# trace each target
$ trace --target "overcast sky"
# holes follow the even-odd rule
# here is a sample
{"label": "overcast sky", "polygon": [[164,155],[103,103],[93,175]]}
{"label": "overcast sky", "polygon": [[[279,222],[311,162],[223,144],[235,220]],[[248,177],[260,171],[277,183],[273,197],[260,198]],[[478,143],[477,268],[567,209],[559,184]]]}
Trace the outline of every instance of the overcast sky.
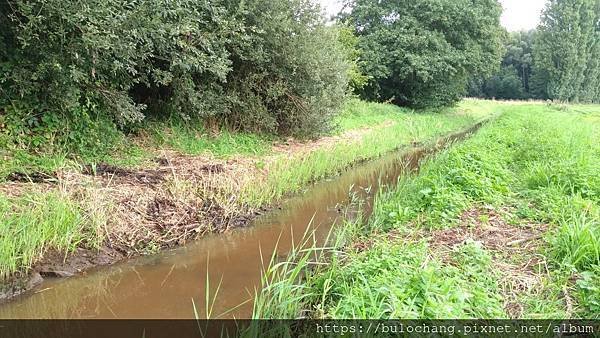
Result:
{"label": "overcast sky", "polygon": [[[541,12],[548,0],[500,0],[504,8],[504,12],[502,18],[502,25],[510,31],[527,30],[535,28],[539,22]],[[337,14],[341,8],[342,0],[316,0],[321,3],[329,15]]]}

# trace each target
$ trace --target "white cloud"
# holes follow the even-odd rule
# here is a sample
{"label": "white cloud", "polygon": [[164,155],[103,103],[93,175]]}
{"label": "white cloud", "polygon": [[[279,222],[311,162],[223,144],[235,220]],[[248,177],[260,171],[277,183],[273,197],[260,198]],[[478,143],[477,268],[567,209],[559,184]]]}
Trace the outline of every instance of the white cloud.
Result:
{"label": "white cloud", "polygon": [[536,28],[539,22],[542,11],[545,7],[547,0],[501,0],[504,10],[501,20],[502,25],[509,31],[528,30]]}
{"label": "white cloud", "polygon": [[[500,0],[504,9],[504,10],[501,20],[503,26],[510,31],[527,30],[536,28],[539,22],[541,13],[546,4],[547,0]],[[335,15],[340,11],[343,5],[343,0],[317,0],[325,10],[328,15]]]}

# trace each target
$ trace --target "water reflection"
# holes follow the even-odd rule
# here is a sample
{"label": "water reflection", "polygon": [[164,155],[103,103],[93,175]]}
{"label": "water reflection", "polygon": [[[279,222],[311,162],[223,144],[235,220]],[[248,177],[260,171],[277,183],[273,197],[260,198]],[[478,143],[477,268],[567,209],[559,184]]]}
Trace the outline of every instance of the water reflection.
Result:
{"label": "water reflection", "polygon": [[[218,283],[223,280],[213,308],[213,317],[251,299],[255,289],[259,286],[262,263],[261,250],[266,262],[277,247],[277,254],[284,255],[291,249],[292,240],[299,241],[309,225],[315,230],[317,239],[323,240],[332,226],[341,220],[340,211],[349,205],[351,194],[363,199],[364,213],[368,215],[371,210],[374,197],[382,186],[394,185],[404,172],[418,168],[419,161],[432,150],[416,149],[407,154],[394,153],[379,159],[361,164],[337,177],[314,185],[303,194],[286,200],[280,209],[256,220],[253,226],[218,235],[210,235],[184,247],[152,256],[133,259],[122,263],[89,271],[83,275],[65,279],[47,280],[30,293],[0,306],[0,318],[194,318],[192,303],[193,298],[200,316],[206,316],[205,292],[208,274],[213,295]],[[248,302],[227,315],[245,319],[251,315],[252,303]],[[456,134],[441,142],[438,146],[462,137],[464,134]]]}

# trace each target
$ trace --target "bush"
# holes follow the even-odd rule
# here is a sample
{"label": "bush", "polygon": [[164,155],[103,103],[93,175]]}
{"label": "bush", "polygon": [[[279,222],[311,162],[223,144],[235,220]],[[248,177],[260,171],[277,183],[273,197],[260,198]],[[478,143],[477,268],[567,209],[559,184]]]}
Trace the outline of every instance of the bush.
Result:
{"label": "bush", "polygon": [[254,32],[245,39],[238,39],[233,42],[232,53],[233,69],[227,80],[228,99],[231,103],[227,110],[226,120],[235,127],[257,131],[268,131],[286,135],[310,136],[328,130],[333,116],[340,108],[345,96],[349,66],[345,48],[338,40],[339,29],[326,26],[319,8],[308,0],[293,0],[283,1],[256,0],[246,2],[245,7],[239,11],[244,19],[244,24]]}
{"label": "bush", "polygon": [[[179,115],[185,119],[197,119],[214,124],[220,123],[244,130],[308,136],[327,130],[332,116],[342,103],[346,88],[348,67],[343,48],[337,41],[337,30],[326,26],[318,8],[307,0],[284,1],[190,0],[95,1],[82,3],[74,0],[11,0],[0,3],[0,116],[7,115],[1,120],[18,121],[14,126],[0,129],[0,133],[9,134],[13,138],[62,130],[65,120],[78,129],[93,128],[85,117],[106,118],[124,129],[149,116]],[[19,128],[28,130],[14,134]]]}
{"label": "bush", "polygon": [[[50,112],[56,115],[72,113],[84,105],[113,116],[118,122],[123,123],[142,120],[144,107],[143,97],[129,93],[139,89],[174,88],[191,73],[204,74],[205,78],[224,78],[229,68],[225,45],[232,21],[226,19],[226,12],[221,8],[210,5],[207,1],[185,0],[170,1],[166,0],[123,3],[115,0],[82,4],[78,1],[46,0],[29,1],[11,0],[4,3],[0,16],[4,42],[9,48],[2,61],[7,71],[2,80],[3,94],[11,101],[22,101],[37,112]],[[177,91],[172,95],[174,99],[189,92]]]}

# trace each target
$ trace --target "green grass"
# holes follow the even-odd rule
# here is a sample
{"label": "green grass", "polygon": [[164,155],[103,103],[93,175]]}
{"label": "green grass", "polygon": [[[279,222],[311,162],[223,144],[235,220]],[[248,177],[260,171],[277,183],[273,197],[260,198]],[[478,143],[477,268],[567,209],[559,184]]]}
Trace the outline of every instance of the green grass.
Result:
{"label": "green grass", "polygon": [[447,264],[437,257],[428,257],[429,251],[426,243],[395,244],[388,241],[381,241],[368,251],[357,254],[350,254],[347,258],[352,264],[333,265],[330,269],[336,271],[332,275],[315,280],[316,284],[329,282],[327,301],[321,308],[325,315],[335,318],[418,318],[424,319],[443,318],[500,318],[504,316],[501,299],[497,292],[497,279],[490,267],[491,255],[474,243],[468,243],[456,249],[452,254],[453,264]]}
{"label": "green grass", "polygon": [[98,142],[108,142],[100,149],[89,149],[80,152],[71,150],[63,145],[55,144],[50,144],[44,149],[30,149],[27,145],[10,143],[0,149],[0,156],[3,160],[0,164],[0,182],[5,181],[7,176],[12,173],[19,173],[33,175],[40,173],[52,176],[59,171],[69,170],[78,172],[82,164],[97,163],[101,162],[128,167],[140,166],[145,164],[155,155],[153,151],[138,144],[124,135],[121,135],[114,140]]}
{"label": "green grass", "polygon": [[[415,238],[415,231],[426,232],[458,226],[463,211],[479,206],[510,212],[502,218],[514,226],[547,224],[549,228],[536,254],[545,258],[549,271],[532,271],[537,277],[534,287],[516,294],[517,300],[523,307],[521,318],[597,317],[600,299],[597,284],[600,268],[600,142],[600,119],[600,106],[550,106],[542,103],[526,104],[502,104],[469,100],[462,104],[468,109],[480,104],[490,110],[503,109],[504,115],[481,129],[474,137],[445,151],[423,165],[418,175],[403,178],[396,189],[378,197],[372,219],[361,224],[348,224],[336,243],[375,241],[374,245],[366,252],[354,253],[350,246],[341,246],[325,259],[327,266],[309,270],[300,279],[281,274],[278,279],[269,279],[270,292],[258,296],[259,303],[268,305],[275,285],[283,290],[300,290],[307,295],[293,308],[283,311],[274,310],[268,306],[259,307],[254,317],[269,317],[273,314],[291,318],[304,309],[316,318],[496,318],[509,316],[502,305],[508,297],[497,282],[498,272],[490,267],[490,254],[483,248],[462,246],[470,253],[440,260],[439,249],[417,240],[395,241],[378,234],[394,231],[400,233],[402,238]],[[527,262],[528,256],[523,253],[492,258],[508,264]]]}
{"label": "green grass", "polygon": [[[8,174],[15,172],[29,174],[40,173],[51,174],[61,170],[78,170],[81,164],[98,163],[102,162],[127,167],[144,167],[164,149],[172,149],[188,155],[207,155],[219,158],[230,158],[236,156],[264,156],[270,153],[273,142],[278,141],[277,136],[228,131],[223,129],[216,135],[211,136],[199,121],[186,121],[174,119],[163,121],[146,121],[130,134],[119,131],[108,121],[91,119],[89,126],[74,126],[81,129],[60,131],[69,135],[67,138],[50,133],[39,136],[26,135],[21,132],[12,134],[0,131],[0,181],[4,180]],[[416,114],[412,111],[387,104],[369,103],[355,99],[349,101],[335,121],[336,128],[334,134],[367,127],[385,129],[391,132],[403,133],[402,138],[395,137],[388,142],[408,142],[410,136],[419,138],[424,123],[435,123],[445,127],[448,120],[457,120],[452,127],[489,115],[485,101],[465,103],[440,115],[440,121],[435,120],[435,112]],[[394,129],[387,129],[392,122],[399,125]],[[372,151],[376,153],[389,150],[390,145],[383,149]],[[420,115],[430,116],[421,121]],[[477,110],[479,104],[485,112]],[[450,129],[440,129],[440,134]],[[413,129],[412,122],[418,124]],[[471,109],[465,113],[461,111]]]}
{"label": "green grass", "polygon": [[346,103],[346,104],[340,115],[336,117],[335,124],[338,127],[336,131],[341,132],[361,128],[378,126],[384,123],[400,120],[401,116],[402,116],[413,111],[412,110],[388,104],[373,103],[362,101],[357,99],[353,99]]}
{"label": "green grass", "polygon": [[16,118],[9,114],[0,126],[0,182],[6,179],[7,175],[14,172],[31,175],[40,173],[51,175],[61,170],[78,170],[81,164],[86,164],[96,162],[108,162],[114,164],[133,166],[141,163],[152,156],[150,152],[143,148],[133,139],[117,128],[114,122],[106,117],[91,116],[83,113],[77,117],[69,116],[58,117],[40,116],[31,116],[27,118]]}
{"label": "green grass", "polygon": [[4,181],[9,174],[17,172],[29,174],[38,173],[44,173],[49,174],[55,172],[59,169],[66,168],[75,168],[75,163],[69,159],[65,153],[49,153],[41,155],[33,154],[24,150],[14,150],[8,151],[8,147],[0,150],[0,156],[3,160],[0,164],[0,182]]}
{"label": "green grass", "polygon": [[153,146],[159,148],[165,147],[175,149],[185,154],[193,155],[208,154],[218,158],[228,158],[237,155],[264,155],[270,151],[270,147],[275,137],[268,135],[263,135],[222,130],[216,136],[211,136],[207,133],[202,124],[198,122],[170,121],[166,122],[150,122],[145,126],[145,130],[149,131],[152,139]]}
{"label": "green grass", "polygon": [[600,266],[596,265],[589,271],[582,272],[576,283],[576,296],[579,301],[579,306],[586,311],[589,315],[588,317],[595,319],[600,319]]}
{"label": "green grass", "polygon": [[[266,168],[269,173],[266,181],[257,181],[246,188],[242,193],[242,202],[251,205],[263,205],[291,193],[301,190],[308,184],[315,181],[338,173],[354,163],[377,157],[411,143],[432,141],[440,136],[458,131],[472,125],[491,114],[468,114],[463,112],[460,106],[444,113],[430,112],[423,112],[417,113],[386,104],[355,102],[364,112],[364,117],[358,118],[356,111],[350,115],[344,115],[348,126],[356,127],[361,126],[378,125],[389,120],[389,125],[377,127],[364,137],[351,142],[340,142],[330,147],[314,151],[307,155],[296,156],[291,158],[284,156],[270,163]],[[496,107],[496,112],[501,108]]]}
{"label": "green grass", "polygon": [[[98,163],[102,162],[125,167],[141,167],[149,165],[151,160],[160,155],[162,149],[173,149],[187,155],[211,155],[218,158],[227,158],[240,155],[259,155],[268,153],[274,138],[266,135],[260,135],[222,131],[218,136],[210,137],[204,133],[201,125],[186,125],[181,122],[172,122],[148,122],[135,134],[127,135],[117,130],[113,130],[106,138],[97,140],[98,146],[82,146],[80,150],[72,150],[72,145],[68,146],[63,144],[49,144],[42,149],[31,148],[26,144],[17,144],[4,140],[5,145],[0,149],[0,156],[3,160],[0,164],[0,182],[5,179],[8,174],[15,172],[30,174],[40,173],[51,174],[61,170],[78,170],[81,164]],[[151,135],[145,138],[141,135]]]}
{"label": "green grass", "polygon": [[81,207],[56,191],[51,193],[29,193],[17,198],[0,195],[0,279],[6,278],[13,273],[30,267],[50,249],[66,253],[71,251],[83,242],[93,245],[99,241],[97,229],[90,226],[94,222],[83,214]]}
{"label": "green grass", "polygon": [[600,266],[600,225],[598,217],[587,216],[583,213],[579,213],[575,212],[572,216],[559,221],[559,224],[550,238],[550,258],[561,266],[567,266],[576,268],[578,270],[583,271]]}
{"label": "green grass", "polygon": [[[545,105],[544,103],[538,102],[528,103],[520,101],[504,101],[484,100],[469,98],[464,98],[459,104],[460,110],[466,114],[482,117],[490,114],[496,112],[499,108],[506,109],[515,106],[521,106],[525,104],[532,107]],[[453,108],[443,108],[443,110],[451,109]]]}
{"label": "green grass", "polygon": [[[24,147],[2,148],[6,159],[0,166],[0,173],[5,174],[15,171],[30,173],[38,171],[51,172],[61,169],[77,169],[80,163],[100,161],[127,166],[139,166],[155,156],[164,148],[174,149],[190,155],[205,154],[225,158],[236,156],[254,156],[265,159],[264,169],[268,171],[266,181],[259,177],[251,177],[250,183],[240,192],[238,187],[217,187],[224,200],[230,201],[233,193],[242,193],[235,208],[241,208],[245,205],[259,206],[268,204],[286,195],[306,188],[309,183],[338,173],[356,162],[376,157],[414,141],[432,140],[441,135],[461,129],[476,122],[483,115],[461,113],[460,106],[444,113],[427,112],[417,113],[389,105],[352,101],[338,120],[344,131],[365,127],[373,127],[373,131],[365,136],[358,136],[351,143],[339,142],[307,154],[297,154],[291,158],[280,156],[267,163],[265,156],[271,156],[270,148],[274,139],[267,136],[222,131],[217,137],[208,137],[202,126],[173,121],[166,125],[148,121],[137,138],[128,138],[123,134],[111,135],[111,145],[99,145],[95,148],[81,153],[69,153],[59,147],[47,152],[31,153]],[[34,192],[17,198],[0,196],[1,235],[0,244],[0,278],[22,270],[26,270],[49,250],[69,252],[79,245],[98,245],[102,240],[98,226],[106,224],[111,206],[100,200],[90,202],[80,196],[75,200],[57,189],[52,192]],[[92,196],[98,194],[91,188]]]}

